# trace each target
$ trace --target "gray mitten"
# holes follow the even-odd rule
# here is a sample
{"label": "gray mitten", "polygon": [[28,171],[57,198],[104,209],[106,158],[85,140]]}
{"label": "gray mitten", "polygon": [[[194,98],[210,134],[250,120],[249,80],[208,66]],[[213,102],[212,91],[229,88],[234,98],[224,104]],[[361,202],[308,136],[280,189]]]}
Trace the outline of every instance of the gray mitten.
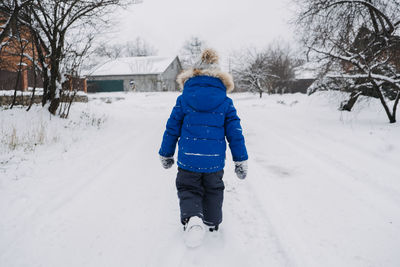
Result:
{"label": "gray mitten", "polygon": [[235,164],[235,172],[238,178],[241,179],[245,179],[247,175],[248,166],[247,164],[247,160],[244,161],[234,162]]}
{"label": "gray mitten", "polygon": [[165,169],[169,169],[174,163],[174,158],[172,157],[165,157],[160,155],[160,159],[163,167]]}

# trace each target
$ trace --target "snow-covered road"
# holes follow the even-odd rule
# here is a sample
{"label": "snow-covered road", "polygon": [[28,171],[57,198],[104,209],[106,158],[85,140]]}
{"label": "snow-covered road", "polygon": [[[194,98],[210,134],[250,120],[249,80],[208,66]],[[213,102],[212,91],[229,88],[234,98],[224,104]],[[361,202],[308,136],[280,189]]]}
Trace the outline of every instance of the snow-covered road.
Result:
{"label": "snow-covered road", "polygon": [[383,114],[376,115],[367,111],[339,115],[330,102],[321,96],[308,97],[300,95],[268,96],[261,100],[251,94],[240,94],[233,97],[242,121],[250,158],[248,179],[242,182],[235,177],[229,153],[224,178],[226,186],[224,208],[224,221],[218,233],[208,233],[202,247],[188,250],[183,244],[175,185],[176,167],[169,170],[162,169],[157,154],[166,122],[177,95],[173,93],[120,95],[127,99],[110,104],[98,103],[102,111],[108,114],[107,121],[100,130],[85,132],[86,136],[64,150],[46,146],[28,155],[17,167],[5,164],[0,181],[0,267],[29,266],[75,266],[158,266],[303,266],[307,267],[334,266],[375,266],[400,267],[400,160],[399,126],[387,124]]}

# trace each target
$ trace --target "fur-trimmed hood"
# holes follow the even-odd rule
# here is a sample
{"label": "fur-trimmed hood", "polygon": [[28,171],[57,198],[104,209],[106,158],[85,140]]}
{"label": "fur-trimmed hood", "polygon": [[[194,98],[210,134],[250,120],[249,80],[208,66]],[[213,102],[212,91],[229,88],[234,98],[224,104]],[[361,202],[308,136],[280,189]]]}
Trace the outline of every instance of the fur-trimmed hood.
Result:
{"label": "fur-trimmed hood", "polygon": [[218,62],[219,64],[219,57],[217,53],[214,49],[208,48],[203,51],[200,58],[194,65],[191,69],[186,70],[179,74],[177,78],[177,82],[182,90],[183,90],[185,82],[191,78],[198,76],[209,76],[220,79],[226,88],[226,92],[231,92],[234,88],[234,84],[232,76],[228,73],[223,72],[220,68]]}
{"label": "fur-trimmed hood", "polygon": [[177,77],[177,82],[181,90],[183,90],[185,82],[191,78],[192,78],[196,76],[209,76],[214,77],[220,79],[225,86],[228,93],[233,91],[234,87],[233,77],[228,73],[222,71],[218,68],[208,69],[192,69],[194,68],[183,71]]}

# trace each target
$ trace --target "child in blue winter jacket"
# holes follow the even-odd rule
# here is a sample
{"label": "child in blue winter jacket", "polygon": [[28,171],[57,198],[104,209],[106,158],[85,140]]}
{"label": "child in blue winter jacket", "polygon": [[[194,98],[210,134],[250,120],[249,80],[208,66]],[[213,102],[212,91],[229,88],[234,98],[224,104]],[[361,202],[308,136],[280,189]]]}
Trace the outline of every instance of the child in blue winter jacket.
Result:
{"label": "child in blue winter jacket", "polygon": [[183,90],[182,94],[177,98],[176,104],[168,120],[159,153],[163,167],[167,169],[173,165],[175,149],[178,141],[178,155],[177,159],[178,171],[176,182],[180,203],[181,221],[186,232],[191,232],[199,236],[204,235],[205,228],[204,224],[208,226],[210,231],[217,230],[222,220],[222,208],[224,185],[222,179],[224,171],[226,144],[225,138],[228,140],[238,178],[243,179],[247,176],[247,161],[248,157],[239,117],[231,99],[226,94],[234,89],[232,75],[221,71],[218,65],[218,56],[214,50],[206,49],[202,54],[200,59],[192,68],[182,72],[177,78],[177,82]]}

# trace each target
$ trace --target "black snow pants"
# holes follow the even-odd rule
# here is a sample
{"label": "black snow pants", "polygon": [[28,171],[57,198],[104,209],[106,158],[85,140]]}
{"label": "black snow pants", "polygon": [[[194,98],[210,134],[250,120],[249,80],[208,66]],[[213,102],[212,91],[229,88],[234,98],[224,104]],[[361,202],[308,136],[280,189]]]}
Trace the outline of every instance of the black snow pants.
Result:
{"label": "black snow pants", "polygon": [[224,186],[222,179],[224,172],[223,170],[211,173],[201,173],[193,172],[178,168],[178,172],[176,182],[176,186],[178,191],[178,195],[180,203],[181,219],[183,225],[189,217],[198,216],[203,219],[203,221],[206,225],[213,226],[219,225],[222,221],[222,209]]}

